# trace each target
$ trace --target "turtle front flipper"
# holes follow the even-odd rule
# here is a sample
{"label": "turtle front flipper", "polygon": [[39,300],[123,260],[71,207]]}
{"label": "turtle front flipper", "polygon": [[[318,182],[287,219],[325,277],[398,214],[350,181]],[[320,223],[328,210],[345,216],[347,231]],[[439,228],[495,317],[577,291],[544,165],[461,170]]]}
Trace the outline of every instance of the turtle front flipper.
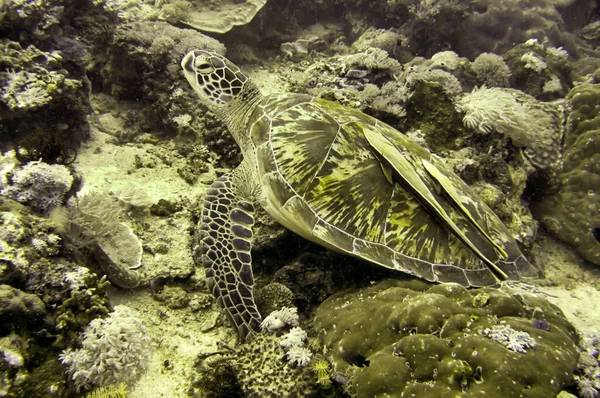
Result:
{"label": "turtle front flipper", "polygon": [[233,188],[231,173],[217,179],[211,186],[206,195],[199,228],[200,263],[205,267],[209,288],[219,304],[224,310],[237,329],[239,335],[242,340],[255,333],[260,331],[261,318],[254,301],[252,287],[254,283],[251,262],[251,245],[254,208],[252,204],[240,198]]}

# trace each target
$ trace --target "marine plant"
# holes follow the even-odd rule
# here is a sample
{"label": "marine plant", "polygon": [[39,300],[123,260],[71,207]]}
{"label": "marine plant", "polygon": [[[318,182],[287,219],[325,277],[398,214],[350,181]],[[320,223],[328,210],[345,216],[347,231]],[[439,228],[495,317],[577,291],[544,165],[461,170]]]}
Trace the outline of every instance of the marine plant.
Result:
{"label": "marine plant", "polygon": [[311,363],[311,369],[315,374],[318,384],[323,387],[326,388],[330,387],[332,383],[331,379],[332,373],[332,366],[330,362],[322,356],[316,356]]}
{"label": "marine plant", "polygon": [[128,394],[124,383],[119,383],[119,384],[101,388],[93,390],[91,393],[86,394],[84,398],[127,398]]}

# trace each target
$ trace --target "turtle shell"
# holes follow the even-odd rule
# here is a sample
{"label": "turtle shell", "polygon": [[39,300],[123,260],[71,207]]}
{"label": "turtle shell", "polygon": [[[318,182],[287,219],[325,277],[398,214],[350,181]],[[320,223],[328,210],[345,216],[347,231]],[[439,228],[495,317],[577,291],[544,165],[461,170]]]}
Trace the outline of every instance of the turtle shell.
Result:
{"label": "turtle shell", "polygon": [[[277,94],[266,97],[249,118],[249,134],[256,150],[258,173],[263,190],[259,202],[278,222],[301,236],[329,248],[356,256],[380,265],[437,282],[455,282],[468,286],[482,286],[496,284],[501,279],[517,279],[537,276],[537,271],[525,258],[503,224],[490,208],[478,199],[472,190],[437,157],[388,125],[359,111],[328,101],[298,94]],[[418,175],[435,199],[435,204],[449,216],[443,219],[415,193],[408,177],[384,159],[367,138],[375,135],[392,144],[395,156],[410,164],[412,175]],[[432,165],[436,170],[437,180],[424,165]],[[453,192],[458,201],[452,199],[446,188]],[[500,278],[491,263],[501,270]],[[454,222],[455,231],[448,226]],[[440,184],[441,177],[447,184]]]}

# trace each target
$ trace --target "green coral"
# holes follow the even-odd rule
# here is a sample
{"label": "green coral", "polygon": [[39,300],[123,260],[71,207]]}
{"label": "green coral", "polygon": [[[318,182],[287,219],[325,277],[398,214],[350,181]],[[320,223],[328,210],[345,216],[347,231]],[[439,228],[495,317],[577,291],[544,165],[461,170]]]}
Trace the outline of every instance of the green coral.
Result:
{"label": "green coral", "polygon": [[126,398],[128,395],[127,391],[125,388],[125,383],[120,383],[122,384],[114,385],[97,389],[87,394],[86,394],[84,398]]}
{"label": "green coral", "polygon": [[509,80],[511,73],[508,67],[501,56],[491,53],[482,53],[472,62],[470,66],[472,70],[476,75],[478,83],[491,87],[507,87],[509,84]]}
{"label": "green coral", "polygon": [[572,67],[567,51],[561,48],[547,47],[541,44],[536,39],[531,39],[510,49],[503,57],[511,71],[510,86],[521,90],[530,95],[543,100],[552,100],[563,97],[572,84],[570,75]]}
{"label": "green coral", "polygon": [[570,244],[587,260],[600,265],[600,122],[600,84],[583,84],[574,88],[567,97],[567,107],[570,111],[567,121],[564,144],[562,167],[558,174],[560,186],[557,192],[540,199],[533,207],[535,215],[553,235]]}
{"label": "green coral", "polygon": [[106,292],[108,286],[110,285],[106,278],[98,279],[96,275],[88,271],[86,268],[80,267],[74,271],[66,273],[65,280],[69,286],[69,290],[65,294],[63,301],[59,304],[55,314],[56,318],[56,326],[59,336],[57,346],[65,346],[73,337],[73,333],[78,331],[95,319],[99,317],[105,316],[111,311],[112,307],[109,302]]}
{"label": "green coral", "polygon": [[316,381],[308,367],[299,367],[293,366],[285,360],[285,350],[281,347],[279,337],[273,334],[262,334],[257,336],[251,341],[239,346],[236,357],[231,364],[239,384],[247,397],[279,397],[288,396],[293,397],[308,396],[316,390],[315,385]]}
{"label": "green coral", "polygon": [[[558,308],[539,296],[514,288],[468,290],[456,284],[431,285],[421,281],[406,281],[388,280],[358,291],[342,292],[327,299],[317,310],[314,324],[338,371],[349,375],[350,381],[346,388],[353,395],[362,397],[439,396],[452,396],[473,397],[485,395],[503,397],[529,397],[554,396],[565,386],[570,383],[577,364],[577,333]],[[350,366],[343,358],[360,353],[370,361],[369,367]],[[536,328],[534,321],[544,320],[550,328]],[[513,331],[505,336],[512,340],[504,342],[500,331]]]}
{"label": "green coral", "polygon": [[293,294],[291,290],[283,284],[277,282],[273,282],[265,286],[257,289],[255,293],[255,301],[260,312],[265,316],[284,307],[293,307]]}

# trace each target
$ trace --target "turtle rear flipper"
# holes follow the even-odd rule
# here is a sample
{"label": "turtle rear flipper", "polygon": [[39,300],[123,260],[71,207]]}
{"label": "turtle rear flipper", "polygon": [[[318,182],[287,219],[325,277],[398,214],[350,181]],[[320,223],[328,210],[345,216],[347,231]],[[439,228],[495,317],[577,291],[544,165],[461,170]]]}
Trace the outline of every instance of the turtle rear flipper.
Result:
{"label": "turtle rear flipper", "polygon": [[252,288],[254,283],[251,265],[251,245],[254,208],[252,204],[240,198],[235,192],[230,174],[218,178],[211,186],[206,195],[200,223],[200,260],[206,271],[209,288],[219,304],[224,310],[237,329],[239,336],[243,340],[254,333],[260,331],[261,318],[254,301]]}
{"label": "turtle rear flipper", "polygon": [[[395,178],[432,214],[444,225],[472,252],[486,265],[493,276],[499,281],[524,277],[537,277],[537,271],[523,256],[505,226],[485,204],[473,200],[474,194],[466,184],[452,173],[448,172],[444,164],[434,155],[429,153],[413,151],[407,154],[405,149],[411,145],[396,135],[388,135],[385,129],[378,130],[364,130],[365,137],[378,156],[380,162],[384,162],[382,169],[392,168],[395,172]],[[468,283],[477,286],[479,283]]]}

